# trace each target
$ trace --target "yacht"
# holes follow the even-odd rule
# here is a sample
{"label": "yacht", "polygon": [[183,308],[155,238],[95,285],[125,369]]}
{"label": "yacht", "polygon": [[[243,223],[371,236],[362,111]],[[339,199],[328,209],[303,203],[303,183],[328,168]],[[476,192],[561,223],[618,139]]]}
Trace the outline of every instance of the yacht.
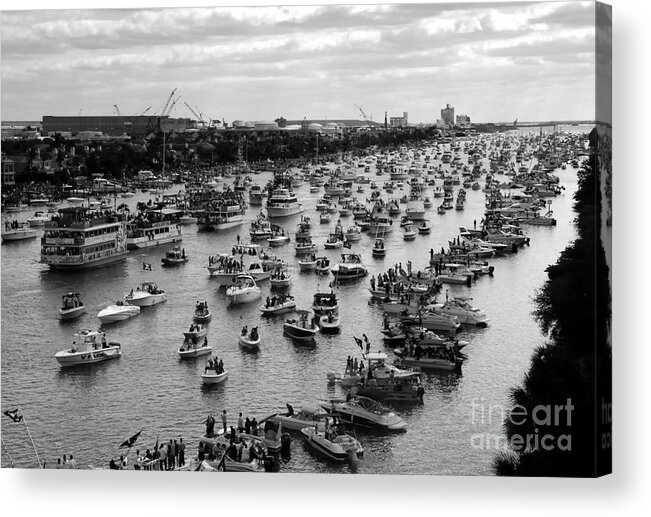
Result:
{"label": "yacht", "polygon": [[167,295],[164,291],[159,289],[156,283],[152,282],[144,282],[135,290],[131,290],[128,294],[124,296],[124,299],[128,304],[143,307],[151,306],[163,302],[167,300]]}
{"label": "yacht", "polygon": [[406,422],[392,411],[374,400],[363,396],[358,396],[345,399],[333,399],[329,401],[323,401],[319,404],[323,409],[339,416],[342,421],[357,425],[379,429],[389,432],[405,431],[407,426]]}
{"label": "yacht", "polygon": [[181,226],[179,222],[183,214],[183,211],[175,208],[162,208],[160,209],[151,209],[146,211],[130,221],[127,226],[127,236],[126,243],[128,249],[139,249],[153,247],[163,244],[177,242],[182,240],[182,235]]}
{"label": "yacht", "polygon": [[474,325],[480,327],[486,327],[489,321],[484,311],[471,305],[472,298],[467,298],[458,297],[448,299],[444,304],[434,304],[432,307],[434,311],[456,317],[461,324]]}
{"label": "yacht", "polygon": [[339,263],[332,266],[331,271],[335,278],[335,280],[347,280],[359,278],[367,275],[368,271],[366,267],[363,263],[359,254],[351,253],[341,254],[341,259]]}
{"label": "yacht", "polygon": [[267,212],[269,218],[280,218],[298,214],[303,212],[303,205],[299,203],[296,196],[291,189],[291,178],[283,174],[274,176],[274,184],[266,204]]}
{"label": "yacht", "polygon": [[232,305],[242,304],[257,300],[261,298],[261,289],[256,283],[253,277],[249,275],[241,274],[236,276],[235,284],[229,287],[226,291],[227,298]]}
{"label": "yacht", "polygon": [[206,212],[198,219],[197,224],[199,230],[217,231],[232,228],[240,225],[244,223],[244,208],[239,204],[226,204],[226,203],[212,210]]}

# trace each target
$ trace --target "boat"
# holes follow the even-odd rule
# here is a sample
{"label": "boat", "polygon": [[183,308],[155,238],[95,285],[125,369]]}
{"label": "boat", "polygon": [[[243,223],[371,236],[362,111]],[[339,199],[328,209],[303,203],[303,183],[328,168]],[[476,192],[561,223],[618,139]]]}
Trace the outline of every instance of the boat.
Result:
{"label": "boat", "polygon": [[202,382],[205,384],[210,385],[219,384],[225,381],[228,377],[228,370],[211,368],[206,367],[205,371],[201,374]]}
{"label": "boat", "polygon": [[414,325],[425,328],[429,330],[450,332],[451,331],[457,331],[460,327],[460,322],[458,318],[449,314],[425,309],[416,314],[419,309],[414,309],[414,314],[407,315],[403,315],[400,320],[403,325]]}
{"label": "boat", "polygon": [[304,310],[295,310],[299,317],[286,320],[283,325],[283,332],[291,338],[298,341],[309,342],[313,341],[315,336],[319,329],[319,327],[313,324],[313,319],[309,317],[309,312]]}
{"label": "boat", "polygon": [[351,253],[341,254],[341,259],[339,263],[332,266],[331,271],[336,280],[348,280],[360,278],[365,276],[368,274],[368,270],[364,265],[359,254]]}
{"label": "boat", "polygon": [[261,341],[258,330],[258,327],[254,327],[248,332],[246,325],[242,330],[238,338],[238,342],[241,347],[245,349],[252,350],[258,349]]}
{"label": "boat", "polygon": [[430,234],[431,230],[431,226],[428,220],[424,219],[425,220],[422,220],[418,227],[418,233],[422,235],[429,234]]}
{"label": "boat", "polygon": [[165,257],[161,258],[161,262],[163,266],[172,266],[184,263],[188,261],[188,258],[185,253],[185,248],[182,249],[176,246],[171,250],[166,251]]}
{"label": "boat", "polygon": [[476,275],[463,264],[451,263],[445,263],[440,265],[440,270],[437,278],[443,283],[461,285],[466,285],[470,287],[475,276]]}
{"label": "boat", "polygon": [[121,356],[121,345],[116,342],[106,343],[105,334],[87,329],[83,329],[74,335],[75,339],[70,349],[64,350],[56,353],[55,358],[59,363],[63,367],[77,366],[87,364],[91,364],[117,358]]}
{"label": "boat", "polygon": [[375,256],[380,256],[382,257],[386,255],[386,249],[385,242],[383,238],[376,238],[375,241],[374,245],[372,249],[372,255]]}
{"label": "boat", "polygon": [[284,234],[284,229],[282,233],[275,234],[267,238],[268,243],[270,247],[276,247],[281,246],[291,241],[288,235]]}
{"label": "boat", "polygon": [[131,250],[147,248],[170,243],[177,242],[182,240],[182,231],[179,222],[180,218],[183,214],[182,210],[174,208],[164,208],[157,209],[150,209],[141,214],[127,223],[127,238],[126,240],[127,248]]}
{"label": "boat", "polygon": [[383,215],[375,210],[370,219],[370,224],[368,229],[370,236],[383,236],[393,230],[393,220],[388,217]]}
{"label": "boat", "polygon": [[194,358],[213,353],[212,352],[212,347],[208,345],[207,339],[200,340],[190,337],[186,337],[182,345],[177,351],[180,359],[187,359]]}
{"label": "boat", "polygon": [[70,292],[62,296],[62,304],[59,310],[59,313],[61,320],[69,320],[77,318],[86,312],[86,308],[80,298],[78,293],[74,293]]}
{"label": "boat", "polygon": [[334,312],[330,312],[329,314],[323,315],[318,318],[318,325],[322,333],[327,334],[335,334],[340,332],[340,319],[338,315]]}
{"label": "boat", "polygon": [[307,445],[322,455],[331,460],[339,463],[348,461],[362,455],[364,451],[358,440],[347,434],[338,431],[338,426],[334,423],[329,427],[326,423],[326,429],[320,430],[318,426],[312,426],[306,427],[301,430]]}
{"label": "boat", "polygon": [[287,272],[284,268],[278,268],[271,273],[270,281],[271,287],[280,288],[285,288],[290,286],[292,278],[292,275]]}
{"label": "boat", "polygon": [[400,223],[400,227],[404,228],[405,227],[413,224],[413,221],[408,217],[407,216],[403,216],[401,219]]}
{"label": "boat", "polygon": [[447,299],[445,303],[441,304],[434,304],[432,307],[434,311],[456,317],[461,324],[474,325],[480,327],[486,327],[489,321],[486,315],[481,309],[473,307],[470,303],[473,299],[469,297],[456,297]]}
{"label": "boat", "polygon": [[324,249],[338,249],[343,247],[346,241],[346,239],[343,233],[336,232],[331,234],[330,235],[324,244]]}
{"label": "boat", "polygon": [[23,223],[17,223],[11,224],[8,220],[5,224],[5,230],[2,232],[1,237],[3,241],[13,241],[24,240],[34,238],[37,236],[37,230],[33,229],[27,222]]}
{"label": "boat", "polygon": [[317,266],[318,261],[315,255],[308,256],[310,257],[305,257],[298,261],[300,271],[308,271],[315,270]]}
{"label": "boat", "polygon": [[111,323],[125,320],[140,314],[140,307],[135,305],[130,305],[118,300],[116,303],[109,306],[99,312],[97,316],[103,324]]}
{"label": "boat", "polygon": [[325,430],[325,419],[327,415],[326,411],[319,407],[298,406],[296,409],[290,404],[286,404],[288,411],[284,413],[276,413],[268,420],[274,423],[282,425],[284,430],[299,432],[306,427],[317,427],[321,430]]}
{"label": "boat", "polygon": [[227,201],[224,200],[212,209],[205,212],[198,219],[197,224],[199,230],[216,231],[224,230],[238,226],[244,223],[244,206],[235,200]]}
{"label": "boat", "polygon": [[198,217],[197,217],[187,213],[185,214],[179,218],[179,224],[184,225],[189,225],[196,224],[198,221]]}
{"label": "boat", "polygon": [[227,297],[232,305],[247,303],[261,298],[261,288],[256,284],[255,279],[251,276],[242,274],[236,276],[235,284],[229,287],[226,291]]}
{"label": "boat", "polygon": [[310,235],[305,237],[297,237],[294,247],[296,256],[300,255],[314,253],[318,248],[317,244],[312,242]]}
{"label": "boat", "polygon": [[260,245],[256,244],[238,244],[232,248],[230,253],[223,253],[219,255],[209,257],[209,262],[207,268],[211,277],[216,279],[221,286],[233,285],[237,279],[237,275],[244,274],[251,276],[258,282],[269,279],[271,275],[271,267],[266,265],[262,260],[264,253]]}
{"label": "boat", "polygon": [[326,274],[329,272],[330,268],[330,259],[326,257],[319,257],[316,262],[315,269],[318,275],[319,274]]}
{"label": "boat", "polygon": [[339,416],[342,421],[356,425],[374,428],[389,432],[405,431],[407,426],[406,422],[392,411],[371,398],[360,396],[349,396],[344,399],[333,399],[329,401],[323,401],[319,403],[323,409]]}
{"label": "boat", "polygon": [[49,265],[50,269],[81,269],[104,265],[125,259],[127,254],[124,215],[113,212],[101,212],[82,207],[59,208],[57,215],[53,217],[51,221],[44,224],[44,230],[41,248],[41,262]]}
{"label": "boat", "polygon": [[193,340],[197,342],[202,338],[206,337],[208,329],[203,324],[199,323],[192,323],[190,326],[188,331],[183,332],[185,338],[188,339]]}
{"label": "boat", "polygon": [[330,214],[326,212],[322,212],[320,215],[320,223],[322,224],[326,224],[330,223],[331,219],[331,218]]}
{"label": "boat", "polygon": [[420,369],[429,369],[447,371],[459,371],[463,361],[457,350],[455,352],[455,345],[449,342],[442,345],[428,345],[422,346],[419,342],[415,347],[412,345],[401,350],[395,350],[394,352],[400,359],[400,365],[416,367]]}
{"label": "boat", "polygon": [[197,301],[194,312],[193,317],[194,321],[199,322],[208,322],[211,318],[211,313],[209,309],[206,301],[201,302]]}
{"label": "boat", "polygon": [[362,235],[362,231],[361,227],[357,225],[353,225],[346,230],[345,235],[345,240],[349,242],[356,242],[361,240]]}
{"label": "boat", "polygon": [[51,221],[51,215],[46,212],[41,211],[37,211],[34,215],[28,218],[27,221],[31,227],[38,226],[43,226],[47,222]]}
{"label": "boat", "polygon": [[296,196],[291,189],[291,185],[287,179],[283,179],[283,176],[276,176],[276,187],[272,189],[271,193],[268,197],[266,206],[267,212],[269,218],[280,218],[298,214],[303,212],[303,205],[299,203]]}
{"label": "boat", "polygon": [[415,239],[417,235],[416,231],[414,231],[412,225],[408,225],[404,227],[403,232],[403,239],[406,241],[410,241]]}
{"label": "boat", "polygon": [[260,309],[263,315],[268,316],[292,312],[296,306],[293,296],[281,294],[273,297],[268,297],[266,303]]}
{"label": "boat", "polygon": [[143,282],[134,292],[133,288],[128,294],[124,296],[124,300],[131,305],[135,305],[140,307],[151,306],[163,302],[167,300],[167,295],[164,291],[159,289],[156,283],[152,282]]}
{"label": "boat", "polygon": [[338,303],[337,298],[334,292],[318,292],[314,294],[313,299],[312,309],[317,316],[327,315],[333,313],[338,313]]}
{"label": "boat", "polygon": [[262,205],[263,203],[264,193],[262,188],[258,185],[252,185],[249,191],[249,205]]}

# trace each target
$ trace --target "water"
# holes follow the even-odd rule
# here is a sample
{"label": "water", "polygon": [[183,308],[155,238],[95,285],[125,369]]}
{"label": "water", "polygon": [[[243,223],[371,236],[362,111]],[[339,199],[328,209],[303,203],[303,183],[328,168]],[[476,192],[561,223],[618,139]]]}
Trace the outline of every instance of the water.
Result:
{"label": "water", "polygon": [[[360,352],[351,335],[368,334],[374,350],[385,350],[381,337],[382,311],[368,302],[367,279],[337,288],[343,332],[335,336],[317,335],[316,346],[298,346],[282,335],[282,317],[263,319],[258,311],[261,301],[229,308],[224,291],[207,275],[207,256],[230,250],[238,233],[248,242],[248,224],[220,233],[197,233],[196,226],[185,226],[182,244],[191,260],[182,267],[163,269],[159,260],[172,245],[130,253],[126,261],[97,269],[72,273],[51,271],[39,262],[40,239],[2,245],[2,411],[20,404],[42,459],[52,465],[60,455],[73,453],[80,465],[106,466],[122,441],[143,428],[136,449],[152,448],[156,441],[182,437],[193,452],[204,429],[202,422],[208,413],[219,414],[226,408],[230,425],[235,425],[238,413],[259,419],[284,408],[285,403],[314,405],[319,399],[341,394],[339,388],[326,385],[327,371],[343,372],[347,356]],[[494,437],[502,437],[502,408],[508,407],[509,390],[522,381],[534,349],[545,341],[531,315],[533,293],[546,279],[545,269],[575,235],[571,206],[577,171],[569,169],[557,172],[566,191],[552,201],[557,227],[527,227],[531,245],[510,256],[492,259],[496,275],[478,279],[471,287],[449,286],[450,294],[472,295],[474,305],[484,309],[490,319],[489,328],[464,331],[460,338],[469,341],[462,375],[424,373],[425,397],[423,405],[393,406],[408,424],[408,432],[391,436],[358,431],[366,453],[357,466],[335,465],[315,457],[295,436],[290,459],[283,462],[282,471],[488,475],[495,452]],[[123,357],[88,368],[61,370],[53,355],[70,345],[77,329],[98,327],[97,313],[145,280],[154,280],[168,293],[168,302],[142,310],[140,316],[106,327],[108,340],[122,343]],[[435,208],[428,210],[433,232],[410,242],[403,241],[399,227],[386,236],[387,257],[375,260],[371,255],[373,239],[366,235],[351,250],[360,253],[371,274],[382,272],[397,263],[411,260],[415,271],[428,265],[429,249],[440,250],[463,227],[481,219],[484,211],[484,192],[468,190],[465,211],[452,210],[437,216]],[[180,361],[176,353],[190,324],[196,300],[207,300],[213,314],[207,339],[230,373],[224,385],[203,388],[200,377],[205,359]],[[274,250],[288,262],[293,276],[291,292],[300,308],[310,308],[314,292],[326,289],[331,278],[320,279],[313,273],[300,273],[291,244]],[[15,466],[35,467],[37,463],[23,426],[5,420],[3,424],[3,466],[9,465],[8,451]],[[320,225],[313,207],[321,194],[310,194],[307,183],[295,189],[313,223],[312,233],[320,248],[337,221]],[[60,322],[57,315],[62,293],[79,290],[89,312],[74,322]],[[262,342],[258,353],[245,352],[238,346],[237,337],[243,324],[259,326]],[[300,215],[281,220],[281,225],[293,234]],[[132,206],[150,196],[141,193],[127,201]],[[341,250],[319,251],[337,261]],[[260,207],[249,207],[246,220],[253,220]],[[25,220],[31,211],[3,216]],[[142,261],[153,264],[153,272],[142,272]],[[269,282],[262,282],[263,300],[269,293]],[[264,186],[266,176],[252,176],[255,182]],[[353,223],[352,216],[343,220],[344,229]],[[387,178],[370,175],[379,185]],[[357,196],[371,197],[367,184],[365,193]]]}

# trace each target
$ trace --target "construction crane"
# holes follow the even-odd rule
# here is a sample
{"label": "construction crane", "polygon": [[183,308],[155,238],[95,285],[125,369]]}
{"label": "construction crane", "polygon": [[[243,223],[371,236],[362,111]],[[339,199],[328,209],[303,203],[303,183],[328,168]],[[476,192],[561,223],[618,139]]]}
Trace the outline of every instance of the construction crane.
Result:
{"label": "construction crane", "polygon": [[359,111],[363,118],[365,122],[370,123],[371,121],[366,115],[363,109],[359,106],[355,104],[353,104]]}
{"label": "construction crane", "polygon": [[117,105],[115,104],[113,105],[114,111],[118,116],[121,116],[121,113]]}
{"label": "construction crane", "polygon": [[143,116],[153,107],[151,106],[148,107],[137,115],[138,116]]}
{"label": "construction crane", "polygon": [[180,96],[175,99],[172,102],[167,110],[162,113],[162,116],[169,116],[177,102],[181,99],[181,96]]}
{"label": "construction crane", "polygon": [[197,113],[188,103],[184,101],[185,106],[186,106],[197,120],[199,122],[205,127],[206,125],[204,119],[203,121],[203,117],[198,114]]}
{"label": "construction crane", "polygon": [[160,116],[165,116],[165,114],[168,108],[177,89],[178,88],[174,88],[168,97],[163,107],[160,111]]}

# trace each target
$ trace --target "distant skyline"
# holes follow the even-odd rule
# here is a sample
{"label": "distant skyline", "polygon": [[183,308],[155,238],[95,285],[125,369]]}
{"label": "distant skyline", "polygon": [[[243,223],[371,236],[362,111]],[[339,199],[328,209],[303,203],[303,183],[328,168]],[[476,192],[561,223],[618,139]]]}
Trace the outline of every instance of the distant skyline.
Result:
{"label": "distant skyline", "polygon": [[1,120],[39,120],[44,115],[111,115],[116,104],[123,115],[136,115],[151,106],[148,115],[161,108],[174,88],[179,98],[170,116],[195,118],[184,102],[208,118],[232,120],[315,119],[361,119],[357,104],[375,122],[408,111],[410,123],[433,122],[447,103],[455,107],[456,114],[468,114],[473,122],[501,122],[545,120],[592,120],[595,116],[595,15],[594,2],[456,3],[404,4],[132,9],[3,11],[1,20],[2,66]]}

